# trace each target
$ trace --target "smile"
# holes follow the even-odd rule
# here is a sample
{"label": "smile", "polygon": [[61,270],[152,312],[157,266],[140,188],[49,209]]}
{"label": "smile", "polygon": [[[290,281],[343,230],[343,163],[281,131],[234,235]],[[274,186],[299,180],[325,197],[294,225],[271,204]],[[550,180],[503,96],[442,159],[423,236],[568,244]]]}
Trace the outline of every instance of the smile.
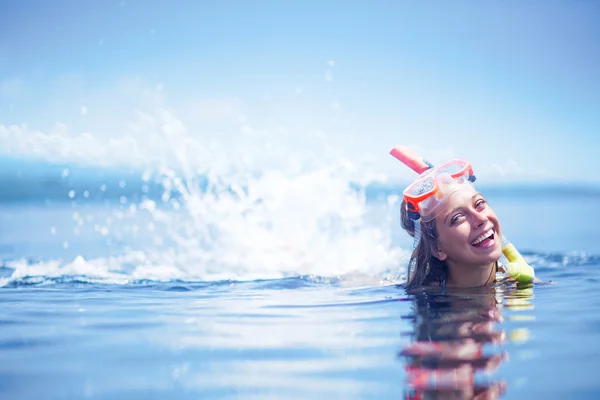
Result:
{"label": "smile", "polygon": [[491,240],[493,240],[494,236],[495,230],[496,229],[492,228],[488,230],[471,242],[472,247],[473,246],[478,246],[482,245],[484,241]]}

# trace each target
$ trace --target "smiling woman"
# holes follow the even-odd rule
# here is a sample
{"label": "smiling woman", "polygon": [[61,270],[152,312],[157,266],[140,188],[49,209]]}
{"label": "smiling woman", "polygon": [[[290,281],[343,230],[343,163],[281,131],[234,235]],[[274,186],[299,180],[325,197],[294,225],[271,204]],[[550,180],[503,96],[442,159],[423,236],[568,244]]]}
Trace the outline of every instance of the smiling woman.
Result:
{"label": "smiling woman", "polygon": [[[495,282],[495,272],[509,272],[510,276],[519,281],[531,282],[534,270],[515,251],[513,256],[508,253],[509,262],[507,271],[499,267],[498,261],[503,254],[503,238],[497,216],[485,199],[472,185],[475,180],[471,164],[464,160],[451,160],[435,168],[425,161],[423,165],[412,165],[413,170],[426,170],[419,178],[404,190],[404,198],[401,208],[402,226],[415,240],[415,248],[411,257],[408,274],[408,287],[435,284],[458,287],[473,287],[485,285]],[[407,159],[408,165],[421,162],[408,153],[399,156],[393,151],[400,160]]]}
{"label": "smiling woman", "polygon": [[498,233],[500,232],[499,223],[493,210],[481,195],[472,186],[468,185],[449,197],[446,208],[430,221],[424,222],[416,222],[409,218],[405,206],[402,207],[402,223],[405,230],[414,233],[414,223],[421,223],[422,235],[413,255],[415,270],[410,277],[410,284],[431,284],[436,282],[450,286],[480,286],[493,282],[494,273],[498,268],[497,260],[502,256],[502,246]]}

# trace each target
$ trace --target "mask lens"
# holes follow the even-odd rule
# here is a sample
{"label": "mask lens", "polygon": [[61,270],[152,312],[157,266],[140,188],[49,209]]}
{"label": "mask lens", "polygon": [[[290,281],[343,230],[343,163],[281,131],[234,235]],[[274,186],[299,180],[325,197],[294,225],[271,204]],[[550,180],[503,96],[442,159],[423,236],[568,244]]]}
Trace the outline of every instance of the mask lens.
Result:
{"label": "mask lens", "polygon": [[431,177],[426,177],[428,178],[418,180],[407,189],[406,194],[417,197],[425,194],[434,190],[434,179]]}
{"label": "mask lens", "polygon": [[463,160],[451,160],[438,167],[435,172],[436,175],[446,173],[450,175],[454,178],[457,178],[462,175],[469,173],[470,169],[470,165],[467,161]]}
{"label": "mask lens", "polygon": [[426,219],[435,215],[436,211],[440,206],[444,196],[447,195],[445,186],[455,183],[463,183],[468,180],[472,173],[472,168],[468,161],[455,159],[447,162],[437,167],[426,172],[404,191],[404,196],[406,200],[411,206],[412,211],[419,212],[422,218]]}

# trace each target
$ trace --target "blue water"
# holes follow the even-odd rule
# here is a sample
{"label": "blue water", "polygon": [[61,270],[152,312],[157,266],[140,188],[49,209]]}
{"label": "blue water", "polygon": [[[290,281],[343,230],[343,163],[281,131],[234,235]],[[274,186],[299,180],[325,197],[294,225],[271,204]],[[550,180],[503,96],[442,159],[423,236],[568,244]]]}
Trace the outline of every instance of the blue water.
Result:
{"label": "blue water", "polygon": [[[597,191],[559,187],[526,191],[507,188],[489,191],[489,199],[501,219],[504,231],[536,268],[537,276],[549,283],[522,287],[502,286],[455,293],[407,293],[400,283],[410,241],[398,228],[396,208],[385,199],[398,188],[376,189],[365,197],[359,221],[346,214],[332,215],[330,208],[314,217],[323,223],[303,236],[301,223],[292,230],[276,222],[286,218],[275,205],[258,216],[227,202],[229,197],[195,204],[193,196],[173,208],[161,204],[167,215],[139,212],[142,200],[159,197],[132,176],[85,175],[52,191],[39,189],[42,174],[38,171],[33,179],[11,180],[13,195],[5,194],[0,203],[0,340],[0,398],[19,399],[308,398],[373,399],[428,398],[472,398],[476,394],[508,399],[557,398],[596,399],[600,394],[600,296],[597,286],[600,279],[600,198]],[[255,224],[281,230],[274,236],[297,235],[277,252],[269,253],[272,238],[260,230],[248,230]],[[224,232],[249,231],[232,243]],[[369,253],[379,236],[385,248],[379,252]],[[125,191],[90,191],[102,184]],[[64,166],[48,172],[57,183]],[[201,243],[191,240],[201,234],[210,238]],[[301,252],[308,244],[318,257]],[[340,200],[330,192],[323,201]],[[328,252],[319,252],[319,243],[326,243]],[[278,219],[264,221],[272,211]],[[193,217],[204,223],[187,224]],[[302,215],[307,226],[314,222]]]}

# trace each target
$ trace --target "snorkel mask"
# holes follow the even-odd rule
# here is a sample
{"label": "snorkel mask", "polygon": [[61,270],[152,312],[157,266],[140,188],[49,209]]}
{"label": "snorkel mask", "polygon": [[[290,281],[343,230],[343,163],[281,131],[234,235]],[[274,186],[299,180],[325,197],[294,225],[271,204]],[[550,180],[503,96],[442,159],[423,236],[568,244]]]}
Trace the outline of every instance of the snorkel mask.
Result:
{"label": "snorkel mask", "polygon": [[404,198],[406,202],[408,214],[411,219],[416,221],[421,219],[425,222],[429,222],[444,209],[447,199],[454,193],[475,181],[475,177],[471,165],[468,161],[455,159],[447,162],[437,167],[428,169],[417,179],[403,191]]}

